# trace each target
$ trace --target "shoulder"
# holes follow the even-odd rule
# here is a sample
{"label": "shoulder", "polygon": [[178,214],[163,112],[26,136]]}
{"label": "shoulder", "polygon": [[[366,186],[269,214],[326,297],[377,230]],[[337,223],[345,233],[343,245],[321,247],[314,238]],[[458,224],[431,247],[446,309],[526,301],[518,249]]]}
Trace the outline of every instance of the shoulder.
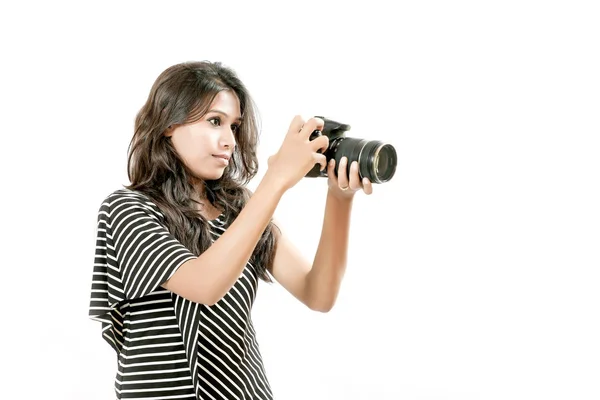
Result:
{"label": "shoulder", "polygon": [[112,220],[121,218],[133,213],[146,215],[161,221],[164,217],[158,206],[146,195],[142,192],[131,190],[126,188],[122,188],[113,191],[104,198],[99,209],[99,218],[105,217]]}

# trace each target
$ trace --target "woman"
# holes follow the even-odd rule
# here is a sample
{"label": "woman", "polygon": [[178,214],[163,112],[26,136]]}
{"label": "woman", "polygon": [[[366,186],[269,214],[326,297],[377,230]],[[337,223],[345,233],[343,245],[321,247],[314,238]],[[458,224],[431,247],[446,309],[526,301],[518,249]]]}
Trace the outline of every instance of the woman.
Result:
{"label": "woman", "polygon": [[[313,310],[327,312],[335,302],[346,264],[349,221],[353,196],[357,191],[372,192],[372,184],[366,179],[360,180],[355,162],[347,173],[347,159],[341,161],[336,175],[334,161],[328,165],[319,150],[325,150],[329,144],[326,136],[309,139],[314,130],[323,128],[323,121],[315,117],[304,122],[298,115],[294,118],[279,150],[269,158],[268,169],[252,195],[245,186],[256,174],[258,129],[253,103],[245,87],[232,70],[218,63],[190,62],[171,66],[157,78],[144,105],[137,115],[129,153],[128,170],[131,184],[110,194],[101,205],[98,215],[97,240],[89,317],[102,323],[103,336],[118,353],[118,365],[115,386],[117,398],[192,399],[273,399],[251,320],[251,310],[259,278],[269,282],[271,276],[300,301]],[[320,243],[313,262],[309,263],[275,226],[271,218],[283,194],[307,174],[317,162],[327,169],[328,185],[326,208]]]}

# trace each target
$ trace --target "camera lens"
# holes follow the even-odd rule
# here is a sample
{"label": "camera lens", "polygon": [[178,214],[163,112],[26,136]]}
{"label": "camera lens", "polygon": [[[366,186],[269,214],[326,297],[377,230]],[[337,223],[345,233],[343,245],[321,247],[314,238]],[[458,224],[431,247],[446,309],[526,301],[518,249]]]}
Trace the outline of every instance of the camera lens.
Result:
{"label": "camera lens", "polygon": [[370,141],[355,138],[345,137],[337,140],[333,145],[334,157],[338,166],[342,157],[347,156],[349,165],[354,161],[358,161],[360,176],[367,177],[372,183],[383,183],[388,181],[394,176],[397,164],[397,154],[393,146],[376,140]]}
{"label": "camera lens", "polygon": [[397,155],[394,147],[388,144],[381,144],[376,150],[373,159],[372,163],[374,170],[374,175],[378,177],[379,182],[385,182],[390,180],[394,175],[397,163]]}

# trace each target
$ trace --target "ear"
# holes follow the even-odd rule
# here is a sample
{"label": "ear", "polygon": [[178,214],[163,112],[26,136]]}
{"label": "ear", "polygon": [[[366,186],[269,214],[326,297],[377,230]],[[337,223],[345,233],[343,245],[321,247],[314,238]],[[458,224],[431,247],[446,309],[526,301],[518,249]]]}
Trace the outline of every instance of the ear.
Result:
{"label": "ear", "polygon": [[164,136],[169,137],[171,137],[173,135],[174,131],[175,128],[171,125],[169,126],[168,126],[164,133]]}

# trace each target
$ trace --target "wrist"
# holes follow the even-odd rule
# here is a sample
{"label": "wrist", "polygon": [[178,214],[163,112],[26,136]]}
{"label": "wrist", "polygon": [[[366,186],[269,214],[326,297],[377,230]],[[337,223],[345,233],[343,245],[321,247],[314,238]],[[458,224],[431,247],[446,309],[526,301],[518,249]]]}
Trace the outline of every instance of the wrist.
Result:
{"label": "wrist", "polygon": [[346,191],[342,191],[336,187],[329,187],[327,197],[332,199],[339,203],[347,204],[351,204],[354,198],[355,192],[350,190]]}
{"label": "wrist", "polygon": [[278,196],[282,196],[286,192],[288,188],[283,180],[278,174],[274,173],[272,169],[268,169],[265,174],[259,185],[264,187],[268,192]]}

